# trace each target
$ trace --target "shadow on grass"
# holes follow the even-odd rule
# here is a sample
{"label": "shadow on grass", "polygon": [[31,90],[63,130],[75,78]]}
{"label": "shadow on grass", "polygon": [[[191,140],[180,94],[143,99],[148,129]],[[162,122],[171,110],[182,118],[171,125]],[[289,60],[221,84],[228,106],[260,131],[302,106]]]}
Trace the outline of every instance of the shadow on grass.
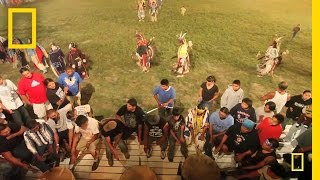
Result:
{"label": "shadow on grass", "polygon": [[81,104],[88,104],[92,96],[95,91],[95,90],[94,86],[90,83],[87,83],[81,90]]}

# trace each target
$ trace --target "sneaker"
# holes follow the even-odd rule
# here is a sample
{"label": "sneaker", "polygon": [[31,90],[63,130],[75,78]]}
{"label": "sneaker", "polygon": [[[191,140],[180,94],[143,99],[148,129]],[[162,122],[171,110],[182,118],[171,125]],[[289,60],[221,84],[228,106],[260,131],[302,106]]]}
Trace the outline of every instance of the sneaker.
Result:
{"label": "sneaker", "polygon": [[125,158],[128,159],[130,158],[130,154],[127,152],[125,153],[124,154]]}
{"label": "sneaker", "polygon": [[146,153],[147,158],[150,158],[152,153],[152,148],[149,148]]}
{"label": "sneaker", "polygon": [[97,159],[96,159],[92,166],[92,171],[94,171],[98,168],[100,160],[99,158]]}
{"label": "sneaker", "polygon": [[160,157],[162,158],[160,159],[165,159],[166,155],[166,151],[161,151]]}

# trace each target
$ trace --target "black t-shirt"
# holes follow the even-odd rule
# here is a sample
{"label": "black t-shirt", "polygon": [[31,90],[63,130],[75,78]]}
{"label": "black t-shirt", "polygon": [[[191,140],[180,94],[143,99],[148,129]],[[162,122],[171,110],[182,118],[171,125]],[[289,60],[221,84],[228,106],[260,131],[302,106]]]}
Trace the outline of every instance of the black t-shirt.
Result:
{"label": "black t-shirt", "polygon": [[[55,89],[51,89],[47,88],[46,95],[47,93],[47,97],[53,108],[53,109],[57,109],[58,107],[58,105],[56,103],[62,98],[58,96],[61,94],[59,93],[63,92],[63,87],[61,86],[57,83],[55,83],[56,85]],[[64,107],[69,103],[70,103],[68,99],[66,98],[64,98],[64,102],[60,105],[59,109]]]}
{"label": "black t-shirt", "polygon": [[171,129],[175,132],[177,133],[178,132],[181,130],[181,126],[184,125],[185,125],[185,121],[183,116],[181,114],[180,116],[178,120],[179,121],[175,121],[173,118],[173,115],[171,115],[167,118],[169,119],[168,123],[170,128]]}
{"label": "black t-shirt", "polygon": [[[288,107],[288,108],[286,112],[286,117],[291,118],[295,120],[297,120],[297,118],[299,118],[302,113],[302,110],[304,107],[312,104],[312,98],[311,98],[306,101],[305,102],[302,98],[302,95],[299,95],[291,97],[291,99],[287,102],[285,106]],[[291,113],[290,108],[290,107],[294,109],[293,110]]]}
{"label": "black t-shirt", "polygon": [[219,91],[218,86],[214,85],[211,89],[207,89],[206,82],[202,83],[200,87],[202,88],[202,97],[203,101],[207,101],[211,100],[214,96],[215,93]]}
{"label": "black t-shirt", "polygon": [[[105,132],[103,128],[102,129],[103,125],[101,126],[100,130],[101,134],[105,137],[110,137],[111,141],[114,141],[114,138],[118,135],[122,133],[123,133],[122,138],[122,139],[126,139],[131,135],[126,132],[129,132],[127,127],[119,120],[109,120],[111,121],[115,121],[117,124],[115,128],[116,129],[110,130],[112,131]],[[109,122],[108,120],[106,123]]]}
{"label": "black t-shirt", "polygon": [[[23,136],[21,135],[19,136],[17,136],[9,140],[5,139],[7,138],[3,136],[0,136],[0,153],[11,151],[18,145],[23,141]],[[9,123],[8,126],[11,130],[11,134],[18,132],[21,128],[21,126],[14,123]]]}
{"label": "black t-shirt", "polygon": [[160,120],[158,124],[154,125],[151,125],[147,120],[145,123],[149,129],[148,135],[151,137],[158,138],[162,137],[164,132],[163,131],[163,127],[165,126],[166,122],[163,118],[160,118]]}
{"label": "black t-shirt", "polygon": [[134,112],[131,112],[127,110],[127,105],[123,105],[118,111],[116,114],[119,116],[124,116],[125,125],[131,129],[131,130],[136,131],[138,126],[143,124],[143,119],[144,121],[145,114],[142,109],[138,106],[136,108]]}
{"label": "black t-shirt", "polygon": [[250,107],[250,108],[246,110],[241,107],[241,103],[239,103],[230,110],[230,115],[233,116],[233,117],[235,121],[234,120],[235,125],[237,123],[242,124],[244,119],[247,118],[253,121],[254,122],[256,122],[256,116],[255,109],[252,107]]}
{"label": "black t-shirt", "polygon": [[226,134],[228,137],[226,144],[231,146],[231,150],[232,149],[237,153],[242,153],[248,150],[250,150],[254,153],[259,148],[260,144],[260,143],[257,131],[254,128],[251,132],[247,133],[242,133],[241,130],[241,124],[233,124],[226,132]]}

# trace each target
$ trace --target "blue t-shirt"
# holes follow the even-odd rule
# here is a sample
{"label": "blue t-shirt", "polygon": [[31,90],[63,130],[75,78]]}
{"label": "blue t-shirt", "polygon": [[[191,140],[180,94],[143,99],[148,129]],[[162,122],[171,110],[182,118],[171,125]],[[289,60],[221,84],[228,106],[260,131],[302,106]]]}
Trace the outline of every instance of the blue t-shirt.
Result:
{"label": "blue t-shirt", "polygon": [[64,87],[68,87],[69,88],[69,92],[74,96],[75,95],[79,92],[79,85],[82,81],[81,77],[80,76],[77,72],[74,72],[72,76],[68,76],[66,73],[62,73],[59,77],[58,82],[60,84]]}
{"label": "blue t-shirt", "polygon": [[210,115],[209,120],[210,125],[213,124],[213,128],[214,132],[219,133],[229,129],[229,127],[231,127],[234,123],[234,118],[230,115],[228,115],[225,119],[221,120],[219,114],[219,110],[215,112],[214,112]]}
{"label": "blue t-shirt", "polygon": [[[175,99],[176,97],[176,93],[174,88],[170,86],[169,87],[166,91],[161,88],[161,86],[157,86],[154,90],[154,95],[158,95],[158,96],[160,103],[165,103],[169,101],[171,99]],[[167,105],[170,107],[173,107],[173,102]]]}

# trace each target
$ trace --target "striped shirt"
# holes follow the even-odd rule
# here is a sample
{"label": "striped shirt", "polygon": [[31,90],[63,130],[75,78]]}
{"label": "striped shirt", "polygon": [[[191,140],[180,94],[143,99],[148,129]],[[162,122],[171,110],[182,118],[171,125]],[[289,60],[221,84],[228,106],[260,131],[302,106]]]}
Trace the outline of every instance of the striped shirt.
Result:
{"label": "striped shirt", "polygon": [[49,145],[53,144],[53,132],[51,128],[45,123],[41,123],[43,124],[40,124],[39,130],[35,132],[30,130],[25,131],[24,133],[24,137],[25,143],[28,149],[34,154],[38,154],[37,149],[37,147],[43,146],[49,144]]}

